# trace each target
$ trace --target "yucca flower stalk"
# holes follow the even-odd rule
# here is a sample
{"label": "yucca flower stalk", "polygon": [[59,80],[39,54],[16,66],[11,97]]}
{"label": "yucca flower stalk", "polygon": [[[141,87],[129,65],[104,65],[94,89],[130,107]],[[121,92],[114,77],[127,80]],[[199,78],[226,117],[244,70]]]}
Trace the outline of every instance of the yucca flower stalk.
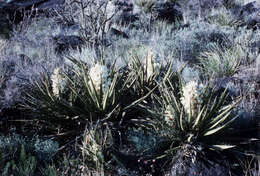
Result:
{"label": "yucca flower stalk", "polygon": [[147,56],[145,60],[144,66],[146,70],[146,78],[148,82],[150,78],[151,80],[152,78],[152,76],[157,73],[158,73],[160,68],[160,64],[157,62],[156,62],[154,54],[152,50],[149,50]]}
{"label": "yucca flower stalk", "polygon": [[171,109],[172,108],[168,105],[165,109],[164,112],[163,116],[164,114],[164,121],[170,126],[175,127],[175,125],[174,114],[172,114]]}
{"label": "yucca flower stalk", "polygon": [[88,109],[94,113],[92,114],[98,113],[95,115],[101,114],[105,115],[110,108],[111,112],[117,105],[119,97],[115,95],[119,95],[121,90],[116,88],[118,85],[118,80],[119,74],[114,65],[108,70],[107,66],[101,63],[97,63],[92,66],[88,68],[83,64],[77,63],[80,65],[79,68],[74,70],[75,80],[71,80],[71,84],[77,85],[71,89],[74,94],[78,97],[82,104],[88,105]]}
{"label": "yucca flower stalk", "polygon": [[181,102],[183,106],[186,113],[192,115],[190,116],[194,116],[200,108],[202,101],[201,96],[203,84],[199,85],[197,81],[191,81],[185,85],[182,90],[183,94],[183,95],[181,98]]}
{"label": "yucca flower stalk", "polygon": [[111,84],[111,79],[109,77],[109,73],[108,68],[100,63],[96,63],[93,67],[90,68],[89,73],[89,85],[91,86],[91,90],[94,92],[96,91],[99,96],[101,96],[101,94],[105,94],[108,91]]}
{"label": "yucca flower stalk", "polygon": [[129,72],[129,79],[131,80],[130,83],[132,83],[128,86],[131,87],[137,95],[140,95],[137,97],[142,97],[148,93],[153,89],[157,87],[158,83],[162,82],[167,78],[171,78],[174,74],[172,70],[172,66],[173,62],[169,62],[165,65],[161,62],[156,61],[155,53],[150,49],[144,57],[139,56],[138,53],[134,52],[130,59],[128,63],[127,72]]}
{"label": "yucca flower stalk", "polygon": [[60,68],[56,68],[51,76],[52,85],[52,89],[54,96],[59,97],[60,93],[63,92],[66,86],[66,82],[67,82],[65,77],[62,73],[62,69]]}

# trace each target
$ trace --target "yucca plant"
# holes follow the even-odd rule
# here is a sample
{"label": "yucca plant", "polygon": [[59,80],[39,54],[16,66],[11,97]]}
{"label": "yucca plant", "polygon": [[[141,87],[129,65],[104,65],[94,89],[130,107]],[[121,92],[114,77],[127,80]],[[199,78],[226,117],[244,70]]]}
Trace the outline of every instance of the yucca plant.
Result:
{"label": "yucca plant", "polygon": [[[133,104],[140,104],[140,102],[146,102],[147,107],[152,105],[152,104],[157,102],[160,98],[160,93],[158,87],[159,84],[163,82],[167,79],[174,80],[178,77],[177,72],[182,72],[183,66],[179,71],[174,71],[173,67],[173,61],[167,61],[164,64],[163,61],[159,62],[154,52],[150,49],[145,51],[147,52],[143,55],[138,50],[134,50],[127,63],[127,67],[125,69],[126,74],[128,77],[128,81],[126,85],[129,88],[127,92],[128,100],[129,100],[128,104],[132,105]],[[127,111],[128,113],[126,119],[134,119],[143,121],[142,117],[145,112],[139,106],[135,106],[135,108],[131,108],[131,111]],[[146,49],[141,47],[140,49]],[[136,126],[136,121],[135,124]]]}
{"label": "yucca plant", "polygon": [[[149,95],[153,92],[151,90],[137,96],[138,89],[132,89],[132,87],[139,75],[130,72],[125,68],[116,68],[116,61],[109,65],[102,60],[95,63],[87,63],[75,57],[69,56],[68,58],[71,62],[67,67],[55,69],[52,74],[43,74],[42,78],[31,85],[31,90],[25,98],[25,107],[33,111],[39,119],[43,120],[49,124],[48,128],[53,129],[57,129],[57,125],[64,129],[75,129],[75,126],[83,129],[87,123],[92,122],[100,121],[113,122],[110,124],[121,124],[123,121],[124,112],[129,111]],[[128,97],[127,99],[123,97]]]}
{"label": "yucca plant", "polygon": [[[185,157],[191,159],[194,163],[197,158],[197,152],[207,149],[221,151],[235,147],[235,145],[230,144],[226,144],[217,137],[215,137],[226,129],[230,123],[234,121],[236,117],[232,117],[232,110],[238,103],[241,100],[239,99],[229,104],[226,99],[228,94],[226,89],[221,95],[214,94],[214,89],[211,89],[209,85],[205,86],[200,85],[197,81],[192,81],[184,85],[181,80],[179,82],[172,82],[168,79],[160,86],[161,98],[162,96],[161,103],[158,110],[150,109],[149,111],[154,118],[151,123],[154,129],[169,142],[168,149],[159,157],[167,157],[176,155],[177,152],[182,150]],[[173,84],[180,84],[179,86],[180,90],[176,90],[176,86]]]}
{"label": "yucca plant", "polygon": [[119,105],[122,91],[126,85],[120,83],[122,82],[119,71],[114,64],[109,68],[101,62],[96,63],[94,66],[90,67],[83,63],[76,60],[73,60],[75,64],[79,65],[79,67],[73,70],[74,76],[72,80],[68,75],[67,78],[71,85],[70,89],[75,96],[78,97],[78,101],[82,104],[88,113],[89,115],[90,112],[94,122],[98,118],[108,118],[111,116],[105,116],[107,115],[115,110]]}
{"label": "yucca plant", "polygon": [[79,60],[71,58],[71,61],[75,64],[67,69],[57,68],[52,75],[46,74],[42,76],[42,79],[37,81],[31,85],[31,91],[25,98],[26,102],[25,107],[33,110],[40,119],[44,120],[54,127],[58,124],[64,127],[72,127],[78,124],[81,124],[83,128],[87,122],[101,120],[119,121],[117,117],[120,111],[120,106],[122,101],[123,89],[125,88],[125,84],[122,75],[119,69],[116,68],[114,63],[109,69],[104,63],[99,62],[91,66]]}

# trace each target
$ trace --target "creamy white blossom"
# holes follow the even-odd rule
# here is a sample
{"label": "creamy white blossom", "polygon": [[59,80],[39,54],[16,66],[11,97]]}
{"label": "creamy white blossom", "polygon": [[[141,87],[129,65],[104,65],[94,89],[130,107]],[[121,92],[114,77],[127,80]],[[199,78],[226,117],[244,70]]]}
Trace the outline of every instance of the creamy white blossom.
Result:
{"label": "creamy white blossom", "polygon": [[175,126],[175,123],[174,116],[170,109],[171,108],[169,104],[166,108],[166,110],[164,112],[164,119],[167,124],[173,127]]}
{"label": "creamy white blossom", "polygon": [[149,50],[148,54],[146,58],[146,60],[144,66],[146,67],[144,67],[146,70],[147,75],[147,79],[149,79],[153,74],[159,70],[159,68],[160,64],[156,62],[154,54],[152,50]]}
{"label": "creamy white blossom", "polygon": [[64,91],[65,87],[67,82],[65,77],[62,75],[62,71],[61,68],[56,68],[51,76],[52,86],[53,93],[57,98],[60,94],[60,93]]}
{"label": "creamy white blossom", "polygon": [[202,85],[199,85],[197,81],[190,81],[187,85],[183,87],[183,97],[181,97],[181,102],[183,105],[185,110],[188,114],[191,113],[193,115],[197,112],[199,107],[202,102],[201,97],[201,93]]}
{"label": "creamy white blossom", "polygon": [[96,63],[89,71],[89,77],[90,79],[89,84],[94,91],[94,89],[98,92],[96,93],[101,93],[101,91],[100,89],[102,85],[102,90],[104,94],[109,88],[111,84],[111,79],[109,77],[109,72],[106,66],[99,63]]}

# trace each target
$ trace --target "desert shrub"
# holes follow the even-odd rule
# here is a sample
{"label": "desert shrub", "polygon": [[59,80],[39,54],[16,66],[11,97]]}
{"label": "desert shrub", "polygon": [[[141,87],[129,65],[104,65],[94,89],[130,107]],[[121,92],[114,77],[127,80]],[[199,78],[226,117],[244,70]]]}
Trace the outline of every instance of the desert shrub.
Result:
{"label": "desert shrub", "polygon": [[256,44],[259,40],[258,39],[260,35],[260,32],[258,31],[247,30],[245,27],[241,27],[236,31],[234,39],[234,45],[238,45],[242,48],[245,53],[247,53],[247,57],[242,60],[242,64],[245,66],[248,66],[256,63],[256,59],[258,55],[258,47],[257,49]]}
{"label": "desert shrub", "polygon": [[207,50],[209,46],[213,43],[216,43],[223,46],[230,46],[232,37],[233,36],[235,31],[231,28],[222,28],[218,27],[215,25],[211,25],[207,23],[203,22],[196,22],[191,24],[188,28],[181,29],[175,32],[174,39],[172,42],[172,50],[175,50],[175,53],[177,53],[177,58],[180,58],[186,60],[193,61],[197,59],[193,58],[200,54],[199,53]]}
{"label": "desert shrub", "polygon": [[[65,35],[67,34],[65,29],[63,30],[51,19],[49,19],[45,17],[42,18],[38,18],[34,19],[30,26],[29,26],[27,30],[23,31],[22,33],[20,32],[14,33],[10,40],[12,47],[12,48],[7,49],[6,54],[15,55],[13,54],[21,55],[25,55],[25,56],[30,58],[31,59],[36,59],[40,60],[50,58],[52,57],[54,59],[58,57],[55,54],[55,47],[51,37],[53,37],[57,35]],[[73,32],[69,31],[67,31],[71,33]]]}
{"label": "desert shrub", "polygon": [[139,155],[144,154],[142,155],[148,154],[146,155],[153,153],[158,147],[158,143],[159,145],[160,140],[158,137],[153,134],[148,132],[141,129],[132,129],[131,131],[129,130],[127,134],[127,141],[129,141],[134,147]]}
{"label": "desert shrub", "polygon": [[235,46],[231,48],[224,49],[220,47],[217,45],[213,45],[210,51],[205,52],[201,54],[199,58],[203,75],[207,75],[209,77],[226,77],[234,75],[238,70],[241,61],[246,57],[246,52],[245,54],[241,47],[237,46]]}
{"label": "desert shrub", "polygon": [[155,12],[154,13],[154,8],[157,2],[153,0],[149,1],[141,0],[135,0],[134,3],[134,8],[138,13],[138,21],[137,21],[134,23],[136,27],[141,27],[142,29],[146,29],[147,31],[151,31],[152,29],[152,24],[155,20],[157,16]]}
{"label": "desert shrub", "polygon": [[230,11],[224,7],[222,8],[215,9],[210,13],[212,14],[207,17],[207,21],[212,24],[216,24],[222,26],[229,26],[234,27],[238,26],[242,23],[241,21],[237,21]]}
{"label": "desert shrub", "polygon": [[136,5],[140,8],[145,12],[148,13],[148,12],[152,12],[153,8],[155,4],[155,1],[151,0],[153,1],[138,0],[136,0],[134,1],[135,5]]}
{"label": "desert shrub", "polygon": [[134,29],[130,30],[128,34],[129,34],[130,38],[128,40],[124,39],[118,39],[111,47],[117,48],[117,46],[122,48],[123,53],[127,52],[136,46],[146,45],[152,48],[161,58],[170,59],[174,59],[174,61],[180,60],[189,61],[193,63],[199,62],[196,58],[202,53],[209,50],[212,44],[218,44],[224,48],[228,48],[237,45],[241,46],[243,51],[248,53],[247,57],[243,59],[241,64],[251,63],[256,57],[257,48],[254,47],[259,35],[258,32],[254,32],[243,28],[238,28],[237,30],[232,27],[228,26],[218,26],[215,24],[211,24],[204,22],[195,22],[191,23],[189,27],[180,27],[173,25],[167,25],[162,22],[162,24],[154,24],[151,32],[147,32],[146,30],[138,29],[140,30]]}
{"label": "desert shrub", "polygon": [[41,60],[34,60],[21,55],[12,54],[8,54],[0,59],[1,67],[2,81],[0,94],[1,98],[1,108],[5,108],[14,107],[23,101],[22,97],[23,93],[27,91],[29,87],[28,85],[35,80],[39,79],[41,77],[41,73],[45,72],[52,69],[56,65],[62,64],[60,60],[51,60],[50,58]]}
{"label": "desert shrub", "polygon": [[109,152],[110,148],[114,145],[114,141],[112,136],[112,132],[108,125],[105,125],[98,122],[98,123],[95,122],[87,125],[84,133],[77,137],[76,143],[75,141],[69,146],[63,148],[63,155],[58,155],[60,156],[56,161],[52,163],[48,163],[39,168],[42,175],[46,176],[53,175],[53,176],[60,175],[81,175],[79,174],[88,175],[103,175],[109,173],[113,173],[114,169],[114,165],[112,165],[113,160]]}
{"label": "desert shrub", "polygon": [[16,152],[16,150],[21,148],[21,146],[23,146],[25,151],[30,153],[36,156],[37,160],[42,161],[50,161],[54,155],[58,150],[58,143],[54,141],[49,139],[45,140],[38,137],[28,138],[20,136],[21,135],[13,134],[15,135],[5,136],[1,136],[1,140],[0,147],[3,152],[7,154],[11,154],[15,156]]}
{"label": "desert shrub", "polygon": [[3,168],[2,176],[14,174],[14,175],[29,176],[33,176],[35,173],[36,167],[37,161],[36,163],[35,157],[31,156],[30,154],[28,155],[25,150],[23,144],[20,151],[20,155],[18,159],[16,160],[12,160],[6,163]]}
{"label": "desert shrub", "polygon": [[240,163],[243,168],[243,173],[245,176],[249,176],[254,175],[258,176],[260,175],[259,170],[259,156],[255,155],[257,156],[251,156],[242,161],[241,159],[240,162]]}
{"label": "desert shrub", "polygon": [[31,19],[30,25],[21,31],[17,31],[13,30],[12,35],[8,41],[8,45],[13,47],[5,47],[5,49],[1,51],[1,57],[0,61],[1,63],[2,87],[0,95],[1,97],[1,108],[7,108],[12,106],[14,107],[23,101],[21,96],[26,89],[27,85],[37,79],[41,77],[41,72],[45,72],[54,69],[51,67],[56,67],[56,65],[62,64],[61,59],[56,56],[53,43],[50,41],[51,35],[56,35],[53,27],[54,25],[53,21],[49,21],[45,18],[41,19],[35,18],[37,19]]}
{"label": "desert shrub", "polygon": [[70,25],[78,26],[77,32],[88,45],[90,47],[95,48],[96,54],[99,56],[96,58],[101,58],[104,51],[104,47],[108,45],[108,39],[107,35],[111,27],[114,22],[112,19],[119,9],[114,6],[117,1],[100,0],[96,1],[92,0],[85,0],[77,1],[66,0],[64,6],[54,12],[56,16],[56,20],[61,22],[67,26]]}
{"label": "desert shrub", "polygon": [[180,60],[182,59],[186,61],[194,61],[199,53],[207,49],[210,43],[218,43],[225,46],[229,46],[232,38],[234,34],[235,30],[231,28],[222,28],[203,22],[195,22],[190,25],[190,27],[181,27],[177,24],[167,24],[164,22],[155,22],[150,32],[146,30],[140,29],[131,29],[129,32],[130,39],[126,40],[125,39],[117,40],[115,44],[111,44],[114,46],[122,46],[125,51],[130,50],[135,46],[139,46],[146,45],[150,47],[160,55],[160,58],[169,59]]}
{"label": "desert shrub", "polygon": [[199,69],[192,67],[190,67],[186,66],[181,73],[181,75],[184,81],[187,82],[191,81],[195,79],[195,80],[199,80],[199,79],[201,75],[199,71]]}
{"label": "desert shrub", "polygon": [[258,136],[253,132],[251,133],[250,131],[254,131],[258,129],[258,117],[257,112],[258,102],[257,83],[254,77],[254,73],[251,73],[247,70],[246,72],[247,76],[252,77],[253,79],[249,80],[247,80],[244,76],[240,76],[240,74],[239,73],[235,75],[234,76],[235,79],[231,79],[227,78],[227,81],[223,81],[222,86],[222,87],[226,87],[230,93],[233,97],[236,96],[240,95],[242,98],[240,103],[233,110],[234,114],[237,114],[238,116],[237,120],[235,121],[233,125],[235,129],[239,130],[240,129],[244,130],[248,130],[248,133],[243,133],[241,134],[247,135],[247,134],[253,138],[253,136]]}
{"label": "desert shrub", "polygon": [[2,55],[2,52],[7,45],[7,43],[8,41],[4,39],[0,38],[0,52]]}
{"label": "desert shrub", "polygon": [[193,21],[204,19],[210,12],[211,11],[215,9],[219,9],[223,7],[229,8],[233,4],[232,0],[192,0],[177,0],[176,2],[180,5],[183,17],[183,23],[186,24],[187,24]]}
{"label": "desert shrub", "polygon": [[204,22],[197,22],[191,23],[189,27],[182,27],[178,24],[168,24],[165,22],[158,21],[153,23],[150,32],[142,28],[140,29],[132,29],[128,31],[129,39],[117,39],[115,43],[112,43],[111,48],[121,47],[124,52],[118,51],[121,53],[123,53],[122,56],[130,50],[134,49],[136,47],[144,45],[151,47],[161,58],[165,59],[169,59],[191,61],[195,61],[197,56],[201,52],[207,50],[211,43],[217,43],[224,46],[231,46],[236,31],[230,27],[222,27]]}
{"label": "desert shrub", "polygon": [[[155,51],[156,51],[159,56],[160,54],[160,58],[175,58],[175,54],[176,55],[172,49],[172,44],[174,37],[175,32],[174,31],[175,27],[177,30],[180,24],[180,23],[176,22],[175,24],[169,24],[165,21],[163,21],[157,20],[152,23],[149,30],[145,27],[140,24],[139,28],[132,28],[128,26],[124,27],[115,26],[113,27],[121,29],[130,37],[127,39],[120,37],[111,36],[110,41],[111,41],[110,45],[106,48],[104,52],[107,53],[116,53],[119,58],[129,59],[128,54],[130,50],[130,52],[136,48],[137,48],[144,45],[151,48]],[[110,54],[107,54],[105,58],[108,58],[106,57]]]}

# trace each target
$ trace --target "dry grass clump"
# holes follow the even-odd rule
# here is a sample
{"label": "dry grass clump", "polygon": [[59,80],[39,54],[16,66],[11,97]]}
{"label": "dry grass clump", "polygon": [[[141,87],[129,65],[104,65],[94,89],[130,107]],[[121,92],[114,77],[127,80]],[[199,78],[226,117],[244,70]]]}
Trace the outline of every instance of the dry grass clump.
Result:
{"label": "dry grass clump", "polygon": [[224,49],[221,47],[217,45],[213,45],[211,49],[209,51],[202,53],[199,59],[201,63],[201,67],[203,74],[203,75],[207,75],[209,77],[226,77],[234,75],[238,70],[241,62],[245,60],[246,56],[246,55],[240,46],[235,46],[230,48]]}

